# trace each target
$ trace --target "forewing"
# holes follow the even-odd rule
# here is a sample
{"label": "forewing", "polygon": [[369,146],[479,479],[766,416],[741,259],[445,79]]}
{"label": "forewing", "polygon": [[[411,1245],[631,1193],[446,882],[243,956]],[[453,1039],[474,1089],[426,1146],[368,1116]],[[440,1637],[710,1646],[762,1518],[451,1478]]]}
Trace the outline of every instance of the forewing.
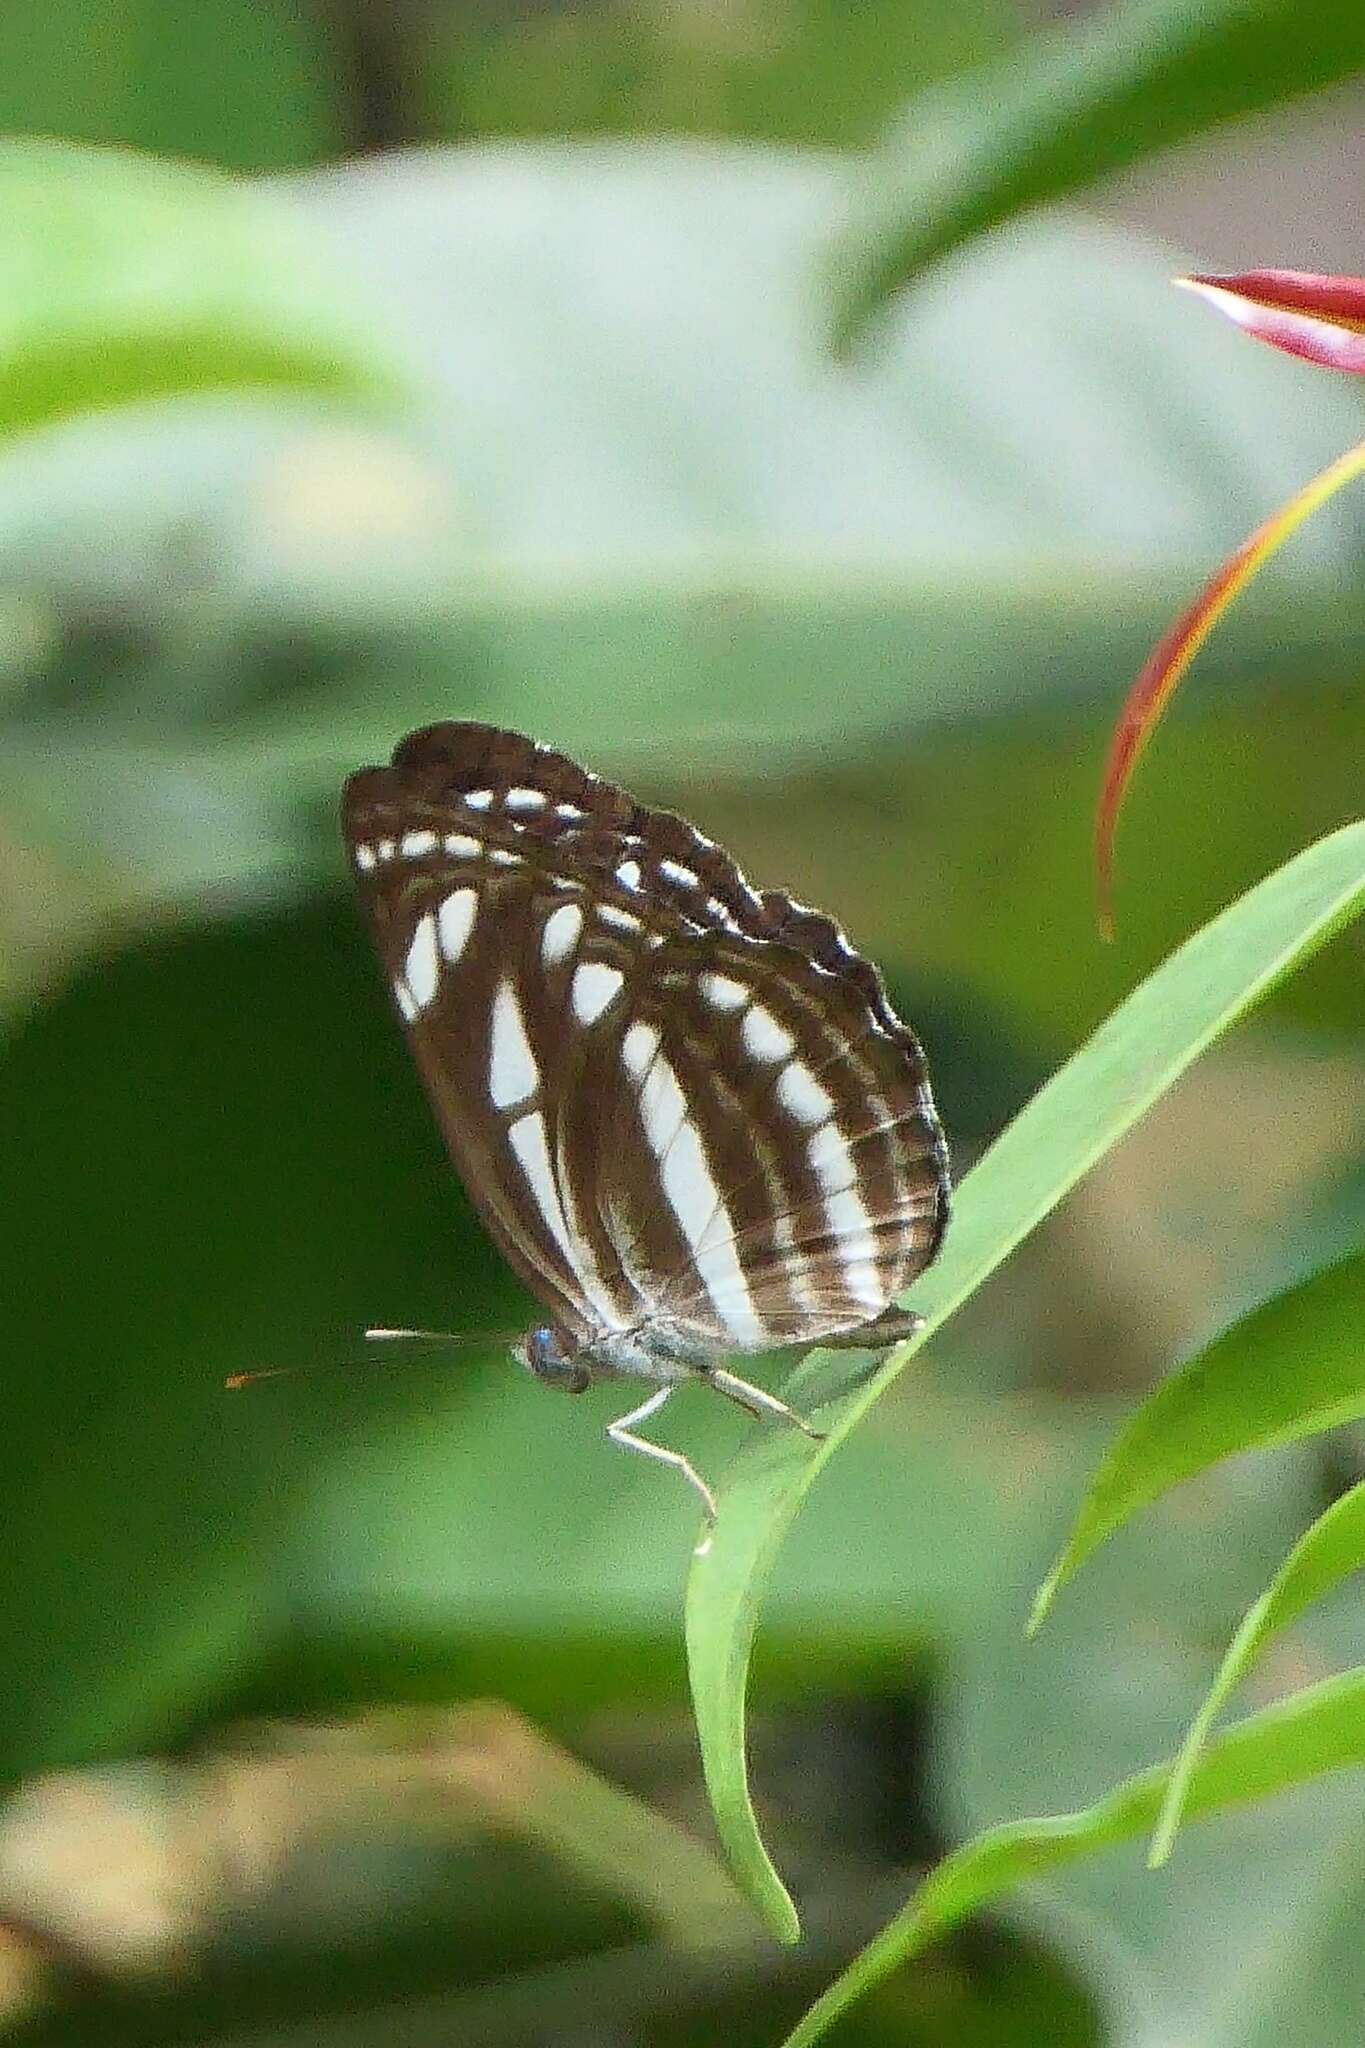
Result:
{"label": "forewing", "polygon": [[572,885],[558,886],[543,856],[505,824],[491,822],[484,807],[424,787],[398,767],[366,770],[350,779],[345,797],[345,830],[368,922],[426,1092],[464,1187],[509,1263],[545,1304],[556,1324],[579,1343],[638,1318],[638,1302],[605,1284],[561,1182],[554,1142],[554,1108],[567,1086],[576,1045],[562,1010],[567,987],[545,960],[545,934],[577,893]]}

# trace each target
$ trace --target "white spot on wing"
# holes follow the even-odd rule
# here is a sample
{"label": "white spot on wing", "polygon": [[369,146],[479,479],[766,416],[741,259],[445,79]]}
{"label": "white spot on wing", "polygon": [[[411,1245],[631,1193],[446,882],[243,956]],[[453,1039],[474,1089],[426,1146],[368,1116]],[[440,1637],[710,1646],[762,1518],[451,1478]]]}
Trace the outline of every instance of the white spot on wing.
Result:
{"label": "white spot on wing", "polygon": [[798,1251],[795,1234],[790,1218],[784,1216],[773,1219],[773,1241],[785,1258],[784,1281],[797,1305],[814,1318],[824,1314],[825,1305],[819,1293],[810,1283],[806,1261]]}
{"label": "white spot on wing", "polygon": [[767,1330],[757,1315],[729,1227],[723,1239],[703,1254],[701,1248],[711,1222],[724,1205],[677,1078],[669,1062],[656,1057],[639,1100],[646,1136],[658,1164],[665,1194],[696,1263],[695,1270],[710,1299],[716,1316],[737,1344],[760,1348],[767,1340]]}
{"label": "white spot on wing", "polygon": [[556,816],[563,820],[572,822],[581,821],[587,816],[587,812],[579,806],[570,802],[560,802],[555,807]]}
{"label": "white spot on wing", "polygon": [[783,1027],[767,1008],[755,1002],[747,1011],[742,1021],[742,1035],[745,1048],[751,1057],[760,1061],[770,1062],[788,1058],[794,1050],[796,1041],[790,1031]]}
{"label": "white spot on wing", "polygon": [[651,1065],[660,1045],[660,1033],[655,1026],[637,1021],[627,1030],[622,1043],[622,1055],[625,1066],[634,1079],[641,1080]]}
{"label": "white spot on wing", "polygon": [[480,853],[480,842],[470,835],[458,833],[447,834],[444,843],[444,849],[449,856],[459,859],[472,859]]}
{"label": "white spot on wing", "polygon": [[851,1186],[826,1197],[825,1205],[831,1233],[836,1239],[839,1256],[844,1269],[844,1285],[854,1299],[875,1314],[887,1305],[888,1294],[878,1276],[875,1263],[876,1245],[869,1214],[857,1189]]}
{"label": "white spot on wing", "polygon": [[357,868],[367,872],[373,870],[376,865],[376,856],[374,850],[368,843],[360,842],[354,847],[354,858]]}
{"label": "white spot on wing", "polygon": [[634,914],[609,904],[600,904],[597,908],[597,916],[600,922],[623,930],[636,931],[641,930],[641,919]]}
{"label": "white spot on wing", "polygon": [[561,1201],[549,1155],[544,1116],[537,1110],[516,1119],[508,1128],[508,1141],[527,1181],[534,1202],[547,1231],[586,1300],[609,1327],[620,1330],[623,1326],[615,1305],[601,1285],[588,1245],[572,1229]]}
{"label": "white spot on wing", "polygon": [[441,902],[437,915],[441,951],[448,962],[455,963],[461,958],[471,934],[477,910],[477,892],[471,887],[452,892]]}
{"label": "white spot on wing", "polygon": [[417,1014],[417,1006],[403,978],[398,978],[393,983],[393,991],[401,1013],[405,1021],[412,1022]]}
{"label": "white spot on wing", "polygon": [[620,971],[603,963],[589,961],[578,965],[572,982],[571,999],[575,1015],[584,1025],[594,1023],[613,1001],[625,980]]}
{"label": "white spot on wing", "polygon": [[400,843],[400,850],[403,857],[410,859],[421,858],[435,851],[438,844],[437,834],[432,830],[413,830],[404,834]]}
{"label": "white spot on wing", "polygon": [[615,870],[617,879],[625,886],[633,890],[638,889],[641,879],[641,870],[638,862],[632,859],[622,862]]}
{"label": "white spot on wing", "polygon": [[379,841],[376,849],[377,857],[380,862],[385,862],[393,858],[396,850],[394,839],[386,838]]}
{"label": "white spot on wing", "polygon": [[542,957],[546,966],[559,965],[576,946],[582,929],[583,915],[578,904],[563,904],[552,912],[546,922],[542,937]]}
{"label": "white spot on wing", "polygon": [[706,973],[701,978],[701,989],[704,999],[718,1010],[731,1011],[738,1008],[748,1000],[748,992],[742,984],[732,978],[716,973]]}
{"label": "white spot on wing", "polygon": [[824,1125],[809,1139],[807,1149],[810,1165],[823,1190],[834,1193],[856,1179],[849,1144],[835,1123],[829,1122]]}
{"label": "white spot on wing", "polygon": [[490,1049],[489,1089],[494,1106],[500,1109],[522,1100],[534,1092],[539,1082],[539,1071],[527,1036],[521,1009],[510,983],[502,982],[493,1003]]}
{"label": "white spot on wing", "polygon": [[874,1314],[882,1311],[890,1298],[876,1268],[877,1247],[870,1216],[857,1185],[857,1177],[849,1141],[831,1121],[816,1132],[808,1142],[808,1158],[823,1190],[828,1231],[835,1240],[845,1287],[855,1300]]}
{"label": "white spot on wing", "polygon": [[522,864],[523,857],[511,850],[495,846],[488,849],[488,857],[491,863],[505,867],[510,867]]}
{"label": "white spot on wing", "polygon": [[405,975],[407,987],[416,1011],[422,1010],[435,998],[439,979],[439,960],[435,919],[427,913],[418,922],[406,956]]}
{"label": "white spot on wing", "polygon": [[478,810],[486,810],[491,806],[493,799],[493,793],[491,789],[477,789],[463,793],[462,800],[468,807]]}
{"label": "white spot on wing", "polygon": [[659,861],[659,872],[662,877],[675,884],[690,888],[697,888],[700,884],[700,878],[694,870],[669,858],[664,858]]}
{"label": "white spot on wing", "polygon": [[835,1110],[835,1101],[803,1062],[793,1060],[782,1072],[778,1080],[776,1094],[783,1108],[799,1122],[808,1125],[823,1124]]}
{"label": "white spot on wing", "polygon": [[546,1226],[571,1269],[575,1267],[574,1248],[551,1167],[543,1115],[538,1111],[532,1111],[515,1120],[508,1128],[508,1141],[528,1181],[537,1207]]}
{"label": "white spot on wing", "polygon": [[662,1160],[676,1137],[686,1113],[686,1105],[669,1062],[651,1058],[640,1095],[639,1108],[648,1144],[656,1159]]}
{"label": "white spot on wing", "polygon": [[530,787],[514,787],[507,791],[504,798],[504,806],[510,810],[539,810],[546,805],[547,799],[544,792]]}

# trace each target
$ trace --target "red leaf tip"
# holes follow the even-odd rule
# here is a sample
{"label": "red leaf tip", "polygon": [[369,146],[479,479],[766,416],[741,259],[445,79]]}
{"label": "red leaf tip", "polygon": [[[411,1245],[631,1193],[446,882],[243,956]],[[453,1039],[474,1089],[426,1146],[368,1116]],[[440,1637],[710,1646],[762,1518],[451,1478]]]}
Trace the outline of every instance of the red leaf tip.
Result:
{"label": "red leaf tip", "polygon": [[1190,274],[1175,278],[1177,286],[1196,292],[1254,338],[1316,364],[1352,374],[1365,374],[1365,278],[1274,269],[1260,269],[1230,274]]}

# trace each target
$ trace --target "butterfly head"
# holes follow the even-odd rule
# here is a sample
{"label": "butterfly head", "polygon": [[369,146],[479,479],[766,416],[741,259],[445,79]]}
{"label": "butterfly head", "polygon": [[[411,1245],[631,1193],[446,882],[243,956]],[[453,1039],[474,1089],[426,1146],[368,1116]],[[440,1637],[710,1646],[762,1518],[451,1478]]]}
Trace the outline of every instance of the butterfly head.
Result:
{"label": "butterfly head", "polygon": [[526,1333],[513,1348],[513,1357],[545,1384],[575,1394],[585,1392],[591,1383],[591,1373],[581,1357],[568,1349],[559,1334],[550,1326],[539,1326]]}

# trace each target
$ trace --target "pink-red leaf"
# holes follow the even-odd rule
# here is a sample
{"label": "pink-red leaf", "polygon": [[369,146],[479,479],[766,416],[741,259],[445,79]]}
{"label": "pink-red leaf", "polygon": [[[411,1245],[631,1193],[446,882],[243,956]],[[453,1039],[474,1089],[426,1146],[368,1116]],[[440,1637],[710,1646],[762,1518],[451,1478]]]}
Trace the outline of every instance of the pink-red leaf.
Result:
{"label": "pink-red leaf", "polygon": [[1114,842],[1119,812],[1137,764],[1181,678],[1223,613],[1261,568],[1308,516],[1345,484],[1365,472],[1364,441],[1342,455],[1264,522],[1215,574],[1154,649],[1130,691],[1111,740],[1096,817],[1096,865],[1101,932],[1107,938],[1113,935],[1112,875]]}
{"label": "pink-red leaf", "polygon": [[1201,295],[1249,334],[1281,350],[1329,368],[1365,375],[1365,278],[1263,269],[1230,275],[1192,275],[1175,281]]}
{"label": "pink-red leaf", "polygon": [[[1112,875],[1114,841],[1120,809],[1138,762],[1183,674],[1223,613],[1264,564],[1317,507],[1365,469],[1364,442],[1337,459],[1259,527],[1211,579],[1153,650],[1126,699],[1111,743],[1096,816],[1096,864],[1101,932],[1108,938],[1113,934]],[[1269,268],[1228,275],[1192,275],[1175,281],[1200,294],[1254,338],[1323,366],[1365,375],[1365,279]]]}

